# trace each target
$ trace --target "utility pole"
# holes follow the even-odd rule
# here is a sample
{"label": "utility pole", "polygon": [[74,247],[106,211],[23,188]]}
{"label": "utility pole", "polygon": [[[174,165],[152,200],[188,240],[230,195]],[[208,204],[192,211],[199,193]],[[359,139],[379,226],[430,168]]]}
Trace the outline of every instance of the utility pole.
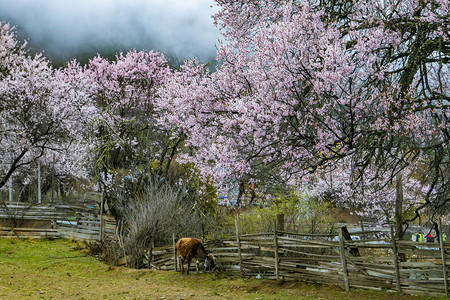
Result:
{"label": "utility pole", "polygon": [[52,170],[51,187],[51,203],[54,203],[54,185],[55,169],[55,155],[53,152],[52,163]]}
{"label": "utility pole", "polygon": [[12,177],[10,177],[9,180],[9,202],[13,202],[13,194],[12,181]]}
{"label": "utility pole", "polygon": [[40,166],[40,162],[38,162],[38,204],[41,204],[42,200],[41,202],[41,175]]}
{"label": "utility pole", "polygon": [[[12,169],[13,161],[12,150],[11,143],[10,130],[11,132],[10,125],[9,123],[7,124],[8,128],[8,142],[10,159],[11,167]],[[12,178],[12,174],[9,179],[9,201],[10,203],[13,202],[13,191]]]}

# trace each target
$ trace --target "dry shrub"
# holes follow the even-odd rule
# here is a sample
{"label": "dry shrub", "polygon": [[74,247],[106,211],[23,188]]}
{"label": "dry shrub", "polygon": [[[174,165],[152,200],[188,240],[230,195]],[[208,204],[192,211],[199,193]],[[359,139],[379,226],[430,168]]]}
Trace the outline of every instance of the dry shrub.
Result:
{"label": "dry shrub", "polygon": [[95,241],[87,241],[71,239],[71,242],[74,244],[73,249],[81,251],[84,254],[88,256],[94,256],[101,257],[103,251],[103,247],[101,242]]}
{"label": "dry shrub", "polygon": [[123,253],[121,248],[117,240],[106,240],[101,243],[101,260],[108,264],[112,266],[116,266],[119,265],[119,260],[123,257],[122,253]]}
{"label": "dry shrub", "polygon": [[150,180],[147,184],[145,193],[138,199],[127,198],[127,196],[122,194],[121,205],[116,207],[122,217],[118,224],[117,242],[104,243],[104,255],[113,264],[121,257],[126,257],[126,267],[139,268],[144,267],[144,259],[147,253],[151,253],[151,247],[172,244],[172,237],[174,232],[176,236],[201,236],[203,229],[204,215],[183,197],[183,188],[167,184],[160,186]]}

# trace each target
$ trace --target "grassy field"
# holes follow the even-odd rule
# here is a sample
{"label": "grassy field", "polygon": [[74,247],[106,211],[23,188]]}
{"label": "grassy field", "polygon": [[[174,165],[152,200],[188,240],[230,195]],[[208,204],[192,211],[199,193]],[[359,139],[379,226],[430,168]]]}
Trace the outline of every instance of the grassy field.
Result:
{"label": "grassy field", "polygon": [[66,240],[32,240],[0,239],[0,299],[436,299],[387,293],[356,290],[346,292],[337,287],[289,282],[279,285],[272,281],[227,276],[222,274],[192,274],[188,276],[173,272],[148,270],[137,270],[120,267],[110,267],[92,257],[86,256],[76,243]]}

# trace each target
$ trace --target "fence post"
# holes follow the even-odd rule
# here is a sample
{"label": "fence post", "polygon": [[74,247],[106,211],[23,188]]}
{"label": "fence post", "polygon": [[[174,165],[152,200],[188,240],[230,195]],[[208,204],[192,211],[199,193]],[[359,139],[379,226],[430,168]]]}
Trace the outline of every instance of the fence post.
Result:
{"label": "fence post", "polygon": [[274,240],[275,256],[274,261],[275,259],[275,271],[276,279],[278,282],[279,278],[279,265],[278,248],[277,230],[277,221],[275,221],[274,232]]}
{"label": "fence post", "polygon": [[240,274],[243,275],[242,260],[242,256],[241,247],[240,238],[239,233],[240,235],[239,224],[239,214],[237,214],[237,216],[235,220],[236,234],[238,250],[239,264]]}
{"label": "fence post", "polygon": [[347,265],[346,258],[345,250],[344,245],[344,240],[343,236],[342,227],[339,231],[339,235],[340,251],[342,265],[343,269],[344,277],[345,290],[348,291],[349,291],[349,282]]}
{"label": "fence post", "polygon": [[392,248],[394,261],[395,271],[396,283],[397,291],[400,292],[401,292],[400,278],[398,261],[397,248],[394,232],[393,226],[391,223],[390,227],[392,244]]}
{"label": "fence post", "polygon": [[177,272],[177,257],[176,253],[177,249],[176,248],[176,243],[175,234],[173,231],[173,251],[174,267],[174,271]]}
{"label": "fence post", "polygon": [[442,258],[443,269],[444,285],[447,299],[448,298],[449,298],[448,276],[447,273],[446,260],[444,243],[443,238],[442,223],[440,217],[439,219],[438,225],[439,227],[439,232],[440,236],[439,237],[440,247]]}

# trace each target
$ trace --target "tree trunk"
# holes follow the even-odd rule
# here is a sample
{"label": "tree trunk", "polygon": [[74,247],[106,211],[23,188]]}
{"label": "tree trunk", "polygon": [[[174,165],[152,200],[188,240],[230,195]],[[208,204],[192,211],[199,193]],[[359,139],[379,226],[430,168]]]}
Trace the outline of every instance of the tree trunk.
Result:
{"label": "tree trunk", "polygon": [[[341,227],[342,231],[342,235],[344,239],[348,241],[352,241],[351,235],[350,234],[346,226],[342,226],[344,227]],[[350,254],[353,256],[359,257],[360,256],[359,249],[355,247],[351,247],[350,250]]]}
{"label": "tree trunk", "polygon": [[244,182],[242,181],[240,182],[239,183],[239,189],[237,198],[236,203],[237,206],[241,206],[242,197],[243,197],[245,191],[244,188]]}
{"label": "tree trunk", "polygon": [[439,242],[438,243],[440,242],[441,234],[442,234],[439,229],[438,223],[437,222],[433,222],[433,227],[435,230],[435,241]]}
{"label": "tree trunk", "polygon": [[403,195],[402,176],[400,172],[397,176],[396,189],[396,193],[395,214],[395,222],[396,230],[395,234],[397,239],[399,240],[403,240],[404,236],[403,225],[403,218],[402,214],[403,206]]}
{"label": "tree trunk", "polygon": [[278,214],[277,217],[277,221],[276,225],[277,225],[276,227],[277,231],[284,231],[285,229],[285,225],[284,214]]}
{"label": "tree trunk", "polygon": [[[397,176],[396,183],[396,192],[395,215],[395,228],[396,226],[395,236],[397,240],[403,240],[404,238],[403,221],[403,214],[402,216],[403,208],[403,194],[402,175],[400,172]],[[401,262],[407,261],[406,260],[406,254],[402,253],[398,253],[398,257]]]}

